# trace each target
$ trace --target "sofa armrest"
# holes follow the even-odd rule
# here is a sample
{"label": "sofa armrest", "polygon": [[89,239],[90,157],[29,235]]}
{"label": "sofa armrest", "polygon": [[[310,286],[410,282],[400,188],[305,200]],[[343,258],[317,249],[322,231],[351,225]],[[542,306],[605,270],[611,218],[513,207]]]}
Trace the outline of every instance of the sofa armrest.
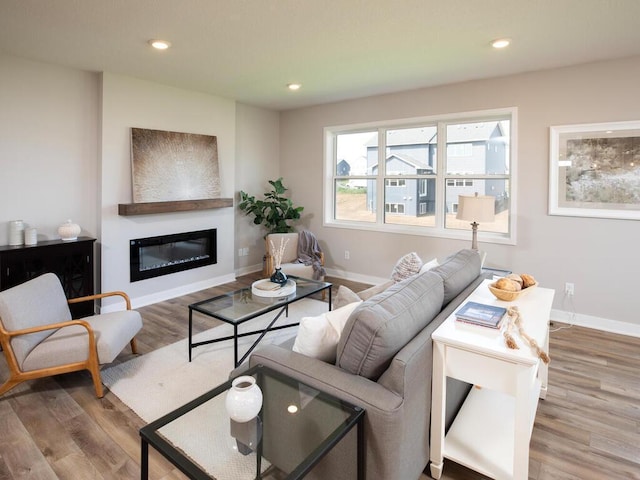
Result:
{"label": "sofa armrest", "polygon": [[351,374],[334,365],[309,357],[276,345],[266,345],[254,351],[250,358],[250,366],[261,364],[283,373],[310,386],[328,393],[336,397],[362,407],[370,411],[374,409],[384,412],[390,412],[400,407],[403,402],[402,398],[379,384],[364,377]]}

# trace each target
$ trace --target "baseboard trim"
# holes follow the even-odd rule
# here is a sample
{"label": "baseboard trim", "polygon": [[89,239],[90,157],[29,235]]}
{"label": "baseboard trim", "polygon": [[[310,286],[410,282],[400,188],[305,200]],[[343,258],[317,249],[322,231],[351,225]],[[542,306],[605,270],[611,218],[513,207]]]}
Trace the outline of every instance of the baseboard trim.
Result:
{"label": "baseboard trim", "polygon": [[249,274],[260,271],[262,271],[262,264],[253,264],[255,265],[251,265],[240,268],[236,270],[236,276],[241,276]]}
{"label": "baseboard trim", "polygon": [[328,268],[326,271],[327,276],[329,276],[346,280],[373,285],[381,284],[389,281],[390,277],[385,278],[359,274],[336,269],[332,269]]}
{"label": "baseboard trim", "polygon": [[[184,285],[179,287],[154,293],[146,296],[131,298],[131,304],[133,309],[142,307],[199,291],[216,286],[235,281],[236,279],[235,273],[232,273],[212,278],[202,281]],[[122,305],[117,303],[107,305],[100,309],[100,313],[108,313],[114,311],[118,311],[122,309]]]}
{"label": "baseboard trim", "polygon": [[558,322],[572,325],[594,329],[602,331],[640,338],[640,325],[610,319],[564,311],[562,310],[552,309],[551,314],[551,319]]}

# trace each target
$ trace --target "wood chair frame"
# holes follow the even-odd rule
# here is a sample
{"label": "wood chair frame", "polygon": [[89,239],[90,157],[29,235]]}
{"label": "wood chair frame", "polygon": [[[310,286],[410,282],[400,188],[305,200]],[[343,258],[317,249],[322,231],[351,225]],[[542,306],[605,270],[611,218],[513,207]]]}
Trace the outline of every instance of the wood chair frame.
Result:
{"label": "wood chair frame", "polygon": [[[102,398],[104,394],[100,373],[100,368],[94,331],[89,323],[83,319],[66,321],[13,331],[6,331],[0,317],[0,343],[5,354],[11,375],[0,387],[0,396],[24,381],[87,369],[90,372],[97,397]],[[79,325],[85,328],[88,334],[88,357],[86,361],[64,364],[58,366],[27,371],[22,371],[16,359],[11,343],[11,338],[42,331],[51,330],[67,327],[72,325]],[[70,299],[66,301],[71,304],[100,299],[113,296],[121,296],[125,301],[127,310],[131,310],[131,303],[127,294],[120,291],[109,292]],[[135,337],[130,340],[131,352],[137,355],[137,346]]]}

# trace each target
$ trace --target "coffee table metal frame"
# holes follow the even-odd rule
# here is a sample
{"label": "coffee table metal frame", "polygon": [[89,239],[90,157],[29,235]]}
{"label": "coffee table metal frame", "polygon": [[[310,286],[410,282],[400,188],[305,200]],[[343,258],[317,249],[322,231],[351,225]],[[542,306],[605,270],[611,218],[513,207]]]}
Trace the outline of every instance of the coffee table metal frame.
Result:
{"label": "coffee table metal frame", "polygon": [[[169,423],[190,412],[201,405],[230,389],[233,380],[229,380],[182,406],[141,428],[139,432],[141,439],[141,480],[148,480],[149,468],[149,444],[189,478],[195,480],[209,480],[213,478],[161,435],[157,432]],[[348,411],[350,415],[344,422],[329,435],[321,441],[313,451],[291,472],[287,476],[284,480],[296,480],[304,478],[319,461],[355,427],[357,427],[357,480],[365,480],[366,475],[365,464],[364,409],[339,399],[319,390],[317,398]],[[284,374],[271,369],[262,365],[256,365],[243,374],[250,375],[267,375],[293,386],[305,385]],[[258,446],[256,467],[257,471],[256,480],[261,478],[260,469],[262,442]]]}
{"label": "coffee table metal frame", "polygon": [[[283,314],[288,315],[288,305],[317,293],[328,290],[328,309],[331,310],[332,299],[331,294],[331,283],[302,278],[294,276],[288,276],[296,282],[296,292],[278,301],[271,303],[257,304],[255,309],[244,315],[240,315],[236,318],[222,314],[213,308],[206,308],[225,301],[234,302],[236,297],[250,302],[253,294],[250,286],[189,305],[188,346],[189,361],[192,361],[192,349],[199,346],[233,339],[234,345],[234,363],[236,367],[245,360],[268,332],[299,325],[299,322],[285,325],[273,326]],[[194,311],[220,320],[233,326],[233,335],[197,342],[193,342],[193,315]],[[277,312],[275,316],[265,329],[238,333],[238,327],[242,324],[271,311]],[[238,339],[247,336],[260,335],[239,360]]]}

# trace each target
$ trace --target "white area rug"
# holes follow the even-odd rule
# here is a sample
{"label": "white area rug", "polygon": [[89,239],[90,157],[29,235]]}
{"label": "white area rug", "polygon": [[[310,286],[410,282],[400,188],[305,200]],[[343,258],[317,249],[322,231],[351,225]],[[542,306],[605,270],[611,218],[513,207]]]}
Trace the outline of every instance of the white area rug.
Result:
{"label": "white area rug", "polygon": [[[188,362],[188,340],[183,340],[120,364],[105,368],[101,372],[103,383],[123,402],[146,422],[151,422],[226,381],[233,367],[233,340],[195,347],[192,351],[192,362]],[[223,478],[248,478],[256,474],[253,470],[245,472],[247,462],[234,462],[234,459],[243,460],[232,449],[234,444],[229,434],[228,425],[223,421],[211,421],[210,418],[226,415],[221,402],[208,402],[212,404],[196,410],[173,428],[162,429],[162,433],[211,474]],[[303,316],[316,316],[328,310],[328,303],[310,299],[304,299],[289,305],[289,317],[281,317],[276,324],[297,323]],[[194,342],[232,335],[232,326],[225,324],[194,336]],[[259,344],[279,343],[296,335],[297,327],[268,333]],[[242,332],[265,327],[274,318],[274,311],[243,324]],[[258,335],[240,338],[239,343],[240,358]],[[223,427],[224,431],[213,432],[199,427],[206,423]]]}

